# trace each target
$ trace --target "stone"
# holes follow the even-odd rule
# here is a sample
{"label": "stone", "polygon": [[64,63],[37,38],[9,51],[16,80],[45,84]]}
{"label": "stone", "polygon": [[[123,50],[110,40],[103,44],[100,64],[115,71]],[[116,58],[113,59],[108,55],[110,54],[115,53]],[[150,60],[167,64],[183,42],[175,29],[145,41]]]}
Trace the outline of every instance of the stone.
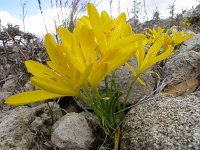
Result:
{"label": "stone", "polygon": [[34,135],[30,130],[28,126],[30,120],[31,121],[32,121],[31,114],[33,112],[26,107],[22,106],[23,107],[19,107],[13,110],[3,114],[1,114],[0,119],[0,145],[1,149],[6,150],[10,150],[8,149],[15,150],[15,149],[20,150],[20,149],[24,150],[28,149],[31,145],[33,138],[34,140]]}
{"label": "stone", "polygon": [[8,97],[12,95],[12,93],[10,92],[1,92],[0,90],[0,105],[4,103],[4,100]]}
{"label": "stone", "polygon": [[0,112],[1,114],[4,110],[5,111],[9,110],[11,106],[4,104],[5,99],[13,94],[10,92],[5,92],[7,91],[3,92],[0,91]]}
{"label": "stone", "polygon": [[200,74],[200,53],[194,51],[190,51],[188,52],[180,53],[171,57],[172,58],[168,59],[163,68],[163,78],[164,78],[166,83],[170,86],[175,85],[184,81],[191,79],[196,79]]}
{"label": "stone", "polygon": [[200,14],[200,4],[195,7],[197,8],[193,8],[187,11],[185,15],[184,13],[184,17],[188,17],[191,18],[197,16],[199,16]]}
{"label": "stone", "polygon": [[[152,75],[148,73],[143,73],[145,74],[141,74],[140,77],[146,84],[146,86],[141,85],[140,83],[136,81],[130,93],[129,98],[127,104],[128,105],[132,105],[139,101],[141,99],[145,96],[151,95],[153,92],[156,85],[155,80],[152,76]],[[122,99],[121,101],[123,102],[125,98],[127,93],[130,86],[131,81],[133,80],[133,76],[129,69],[125,66],[122,66],[118,68],[115,73],[116,78],[115,79],[117,85],[119,89],[123,94]],[[135,70],[137,67],[137,63],[135,59],[129,61],[129,63]],[[101,83],[100,87],[102,87],[99,89],[105,89],[105,87],[104,83]]]}
{"label": "stone", "polygon": [[5,81],[5,82],[2,87],[2,91],[6,91],[11,92],[14,90],[16,85],[15,84],[17,77],[16,75],[8,75],[8,76]]}
{"label": "stone", "polygon": [[32,85],[30,81],[28,81],[24,86],[24,87],[26,91],[30,91],[34,90],[34,86]]}
{"label": "stone", "polygon": [[83,114],[72,112],[73,113],[68,113],[57,121],[53,126],[52,129],[51,140],[53,144],[60,148],[69,149],[73,149],[88,150],[92,143],[93,143],[93,139],[92,130],[89,126],[86,119]]}
{"label": "stone", "polygon": [[[38,146],[35,139],[39,139],[38,135],[39,133],[45,135],[50,135],[50,126],[52,122],[51,116],[47,104],[44,104],[33,108],[25,106],[20,106],[12,110],[7,111],[0,113],[0,149],[3,150],[28,150]],[[54,118],[55,121],[62,116],[61,110],[60,110],[58,105],[53,103],[48,104],[52,107],[52,111]]]}
{"label": "stone", "polygon": [[188,17],[190,24],[191,22],[190,30],[191,28],[194,32],[199,33],[200,29],[199,24],[200,26],[200,4],[195,7],[197,8],[192,8],[191,10],[187,11],[185,15],[184,14],[184,18],[187,17]]}
{"label": "stone", "polygon": [[158,94],[153,97],[141,102],[130,110],[127,115],[122,126],[121,149],[126,150],[131,150],[154,149],[170,150],[183,149],[200,149],[200,108],[200,90],[197,93],[183,97],[170,97],[162,94]]}
{"label": "stone", "polygon": [[11,66],[10,64],[6,64],[4,65],[0,65],[0,79],[3,80],[4,80],[9,73],[11,69],[10,70]]}
{"label": "stone", "polygon": [[200,45],[200,33],[196,34],[192,37],[184,42],[184,44],[182,44],[178,50],[178,51],[182,53],[183,52],[185,52],[193,50],[195,47],[195,46]]}

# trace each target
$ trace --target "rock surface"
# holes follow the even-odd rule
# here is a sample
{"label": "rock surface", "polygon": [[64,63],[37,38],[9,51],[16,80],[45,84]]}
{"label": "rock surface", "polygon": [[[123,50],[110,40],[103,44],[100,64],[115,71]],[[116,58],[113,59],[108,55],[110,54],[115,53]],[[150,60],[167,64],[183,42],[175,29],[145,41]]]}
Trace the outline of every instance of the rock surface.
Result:
{"label": "rock surface", "polygon": [[70,149],[85,150],[89,149],[89,148],[93,142],[93,139],[92,130],[88,125],[86,118],[80,113],[69,113],[67,114],[61,118],[53,125],[52,130],[51,140],[53,144],[60,148]]}
{"label": "rock surface", "polygon": [[193,79],[197,78],[200,74],[200,52],[190,51],[188,52],[180,53],[177,55],[172,56],[166,63],[164,67],[163,68],[163,76],[166,80],[167,84],[171,86],[186,80]]}
{"label": "rock surface", "polygon": [[188,17],[189,19],[189,21],[191,24],[190,28],[195,32],[198,33],[200,32],[200,4],[196,6],[197,7],[190,10],[186,13],[185,17]]}
{"label": "rock surface", "polygon": [[0,113],[1,113],[10,109],[12,107],[6,104],[4,104],[5,99],[13,94],[10,92],[3,91],[5,92],[1,91],[0,94]]}
{"label": "rock surface", "polygon": [[130,110],[124,122],[122,129],[122,134],[121,149],[125,150],[160,149],[164,150],[189,149],[200,149],[200,108],[200,91],[195,94],[186,96],[187,97],[180,97],[174,98],[159,94],[154,97],[149,99],[146,101],[141,103]]}
{"label": "rock surface", "polygon": [[191,38],[185,41],[184,44],[182,44],[180,48],[179,47],[178,51],[183,52],[189,51],[194,49],[193,48],[197,45],[200,45],[200,33],[199,33],[195,35]]}
{"label": "rock surface", "polygon": [[12,92],[15,88],[15,87],[17,76],[13,75],[8,75],[8,76],[5,82],[2,87],[2,91],[7,91]]}
{"label": "rock surface", "polygon": [[200,4],[196,6],[197,7],[192,9],[188,11],[187,11],[184,17],[188,17],[191,18],[197,16],[199,16],[200,14]]}
{"label": "rock surface", "polygon": [[12,93],[10,92],[0,92],[0,105],[4,103],[4,100],[8,97],[12,95]]}
{"label": "rock surface", "polygon": [[[141,85],[139,82],[135,82],[135,83],[130,93],[130,95],[127,104],[130,105],[134,104],[135,103],[145,96],[152,94],[153,90],[154,92],[155,84],[155,80],[152,76],[151,74],[145,73],[140,76],[142,80],[146,83],[146,86]],[[133,76],[129,69],[125,66],[122,66],[117,69],[115,73],[116,78],[115,80],[117,85],[119,89],[123,94],[122,100],[122,102],[125,97],[128,91],[130,84],[133,79]],[[128,63],[135,69],[137,68],[137,62],[134,60],[132,60]],[[104,82],[101,86],[101,88],[105,89]]]}
{"label": "rock surface", "polygon": [[[38,134],[50,134],[51,116],[47,104],[44,104],[39,106],[32,108],[25,106],[21,106],[16,108],[12,110],[10,110],[0,114],[0,149],[3,150],[27,150],[31,149],[40,144],[36,139],[38,138]],[[62,116],[61,112],[57,105],[52,103],[49,103],[52,108],[53,116],[54,116],[54,120],[56,120]]]}

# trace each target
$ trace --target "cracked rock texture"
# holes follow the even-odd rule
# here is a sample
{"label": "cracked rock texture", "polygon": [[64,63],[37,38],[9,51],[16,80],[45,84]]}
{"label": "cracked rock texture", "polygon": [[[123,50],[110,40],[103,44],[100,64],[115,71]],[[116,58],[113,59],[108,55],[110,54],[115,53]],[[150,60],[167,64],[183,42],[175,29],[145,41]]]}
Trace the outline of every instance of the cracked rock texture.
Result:
{"label": "cracked rock texture", "polygon": [[149,149],[176,150],[178,149],[183,150],[196,149],[200,149],[200,108],[200,92],[184,97],[180,97],[174,98],[159,94],[154,97],[140,103],[130,110],[123,124],[122,129],[122,136],[121,149],[126,150],[142,150]]}
{"label": "cracked rock texture", "polygon": [[53,126],[52,129],[51,139],[52,143],[56,145],[57,147],[71,150],[71,149],[76,150],[88,150],[92,143],[93,143],[93,139],[92,130],[89,126],[86,119],[84,114],[80,113],[69,113],[59,119]]}
{"label": "cracked rock texture", "polygon": [[188,52],[181,53],[179,54],[174,56],[168,60],[163,68],[163,75],[166,80],[167,84],[171,86],[179,83],[186,80],[193,79],[197,78],[200,74],[200,52],[190,51]]}
{"label": "cracked rock texture", "polygon": [[[0,149],[3,150],[29,150],[33,148],[38,144],[36,140],[37,136],[41,131],[45,134],[50,134],[49,126],[52,124],[51,120],[51,116],[47,104],[43,104],[36,107],[34,107],[20,106],[12,110],[6,111],[1,113],[0,116]],[[56,120],[61,117],[62,113],[57,104],[49,103],[49,105],[54,108],[52,108],[54,119],[55,120]]]}

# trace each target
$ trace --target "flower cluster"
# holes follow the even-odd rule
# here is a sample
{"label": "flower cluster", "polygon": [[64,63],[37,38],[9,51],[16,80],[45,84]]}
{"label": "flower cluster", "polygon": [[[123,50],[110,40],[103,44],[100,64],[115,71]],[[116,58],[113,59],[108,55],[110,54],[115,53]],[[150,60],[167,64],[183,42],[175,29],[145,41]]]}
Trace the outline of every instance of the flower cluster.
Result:
{"label": "flower cluster", "polygon": [[126,62],[132,57],[134,56],[138,48],[138,42],[144,40],[145,36],[141,34],[132,34],[132,30],[130,25],[126,23],[126,16],[123,12],[117,19],[111,19],[105,11],[100,16],[95,8],[90,2],[87,6],[88,16],[81,17],[77,22],[77,27],[75,28],[73,33],[62,27],[57,28],[61,40],[61,44],[57,44],[51,34],[47,34],[45,37],[45,46],[50,59],[46,66],[38,62],[30,60],[26,61],[25,64],[28,70],[34,76],[30,79],[32,84],[42,90],[27,92],[9,97],[5,102],[11,105],[21,105],[42,100],[65,96],[75,96],[80,97],[81,88],[85,88],[89,82],[89,84],[94,90],[107,75]]}
{"label": "flower cluster", "polygon": [[[123,119],[124,109],[131,89],[136,80],[145,86],[145,84],[138,76],[143,73],[151,66],[156,63],[169,57],[173,52],[175,46],[190,38],[192,35],[184,35],[184,31],[176,33],[173,29],[171,36],[161,28],[149,30],[148,34],[134,34],[130,25],[126,23],[126,15],[122,12],[115,20],[104,11],[100,15],[92,4],[88,3],[87,8],[88,16],[84,16],[77,20],[76,26],[73,33],[63,27],[58,27],[58,34],[61,42],[57,43],[51,34],[46,34],[44,42],[50,61],[45,65],[36,61],[28,60],[25,63],[27,69],[33,76],[30,82],[40,90],[30,91],[14,95],[6,99],[5,103],[15,106],[36,102],[44,100],[67,96],[73,96],[78,97],[93,109],[99,119],[104,130],[107,134],[111,135],[113,131],[117,131],[117,135],[119,136],[119,126]],[[99,93],[98,88],[101,81],[105,79],[108,75],[112,73],[120,66],[126,64],[135,77],[131,84],[130,88],[123,106],[122,108],[119,100],[121,95],[117,89],[112,89],[109,95],[108,94],[104,97]],[[126,62],[134,56],[136,57],[138,64],[137,71],[128,63]],[[115,115],[116,107],[121,114]]]}
{"label": "flower cluster", "polygon": [[186,27],[190,27],[191,23],[189,21],[187,17],[186,17],[182,23],[182,25]]}
{"label": "flower cluster", "polygon": [[165,31],[163,28],[159,27],[156,29],[149,29],[147,33],[146,34],[147,40],[147,44],[152,45],[156,41],[162,36],[163,36],[164,42],[163,47],[165,51],[166,49],[169,45],[172,45],[174,47],[180,44],[186,40],[187,40],[192,37],[192,34],[185,34],[185,31],[183,30],[179,32],[175,31],[173,28],[170,30]]}

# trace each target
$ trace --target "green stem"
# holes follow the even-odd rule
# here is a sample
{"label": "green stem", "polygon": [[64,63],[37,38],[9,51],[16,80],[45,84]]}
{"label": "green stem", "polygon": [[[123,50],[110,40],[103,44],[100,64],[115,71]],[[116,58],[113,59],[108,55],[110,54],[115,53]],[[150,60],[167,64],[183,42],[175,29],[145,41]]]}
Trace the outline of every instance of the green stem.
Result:
{"label": "green stem", "polygon": [[137,74],[133,79],[128,90],[125,100],[123,106],[122,110],[125,109],[126,105],[127,102],[130,95],[131,89],[132,91],[133,86],[135,83],[140,74]]}
{"label": "green stem", "polygon": [[120,127],[117,127],[115,131],[115,139],[114,150],[118,150],[119,148],[120,132]]}
{"label": "green stem", "polygon": [[89,88],[87,84],[86,83],[83,87],[84,91],[84,94],[85,92],[87,96],[91,97],[91,94]]}
{"label": "green stem", "polygon": [[112,94],[115,90],[116,92],[117,87],[115,81],[115,73],[113,73],[111,79],[111,85],[110,92],[110,96],[112,96]]}
{"label": "green stem", "polygon": [[106,76],[104,81],[105,81],[106,94],[106,96],[110,96],[109,95],[108,82],[108,76]]}
{"label": "green stem", "polygon": [[81,99],[89,106],[91,106],[93,102],[92,101],[90,96],[91,95],[84,91],[82,92],[80,92],[79,97]]}

